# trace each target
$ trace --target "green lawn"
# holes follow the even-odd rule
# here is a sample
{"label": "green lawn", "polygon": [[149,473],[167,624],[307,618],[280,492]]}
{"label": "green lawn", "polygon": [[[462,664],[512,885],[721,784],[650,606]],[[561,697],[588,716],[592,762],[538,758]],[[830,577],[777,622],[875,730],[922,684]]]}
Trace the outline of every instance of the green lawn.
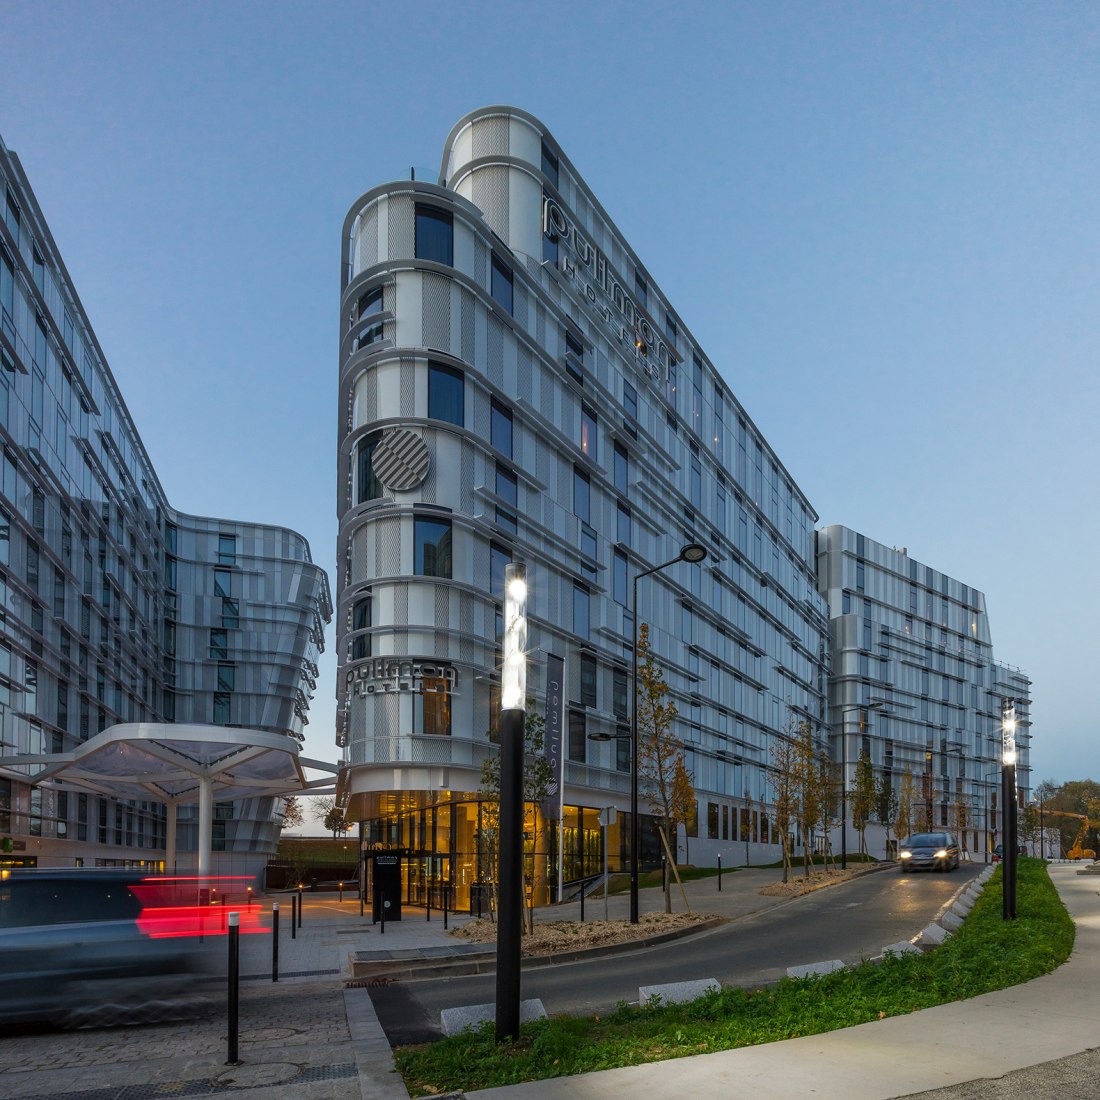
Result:
{"label": "green lawn", "polygon": [[961,929],[936,951],[890,958],[815,978],[783,980],[774,985],[749,991],[727,989],[684,1006],[621,1006],[606,1017],[561,1017],[525,1025],[517,1044],[496,1044],[493,1024],[433,1044],[397,1049],[394,1057],[412,1096],[476,1089],[691,1055],[824,1032],[973,996],[1017,984],[1053,970],[1070,956],[1075,929],[1049,878],[1044,861],[1026,858],[1019,860],[1017,921],[1002,921],[999,867]]}

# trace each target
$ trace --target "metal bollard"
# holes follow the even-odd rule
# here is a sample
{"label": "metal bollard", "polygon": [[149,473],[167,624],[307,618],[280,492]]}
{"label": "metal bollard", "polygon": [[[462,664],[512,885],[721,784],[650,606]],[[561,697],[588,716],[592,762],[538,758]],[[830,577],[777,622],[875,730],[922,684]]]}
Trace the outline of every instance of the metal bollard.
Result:
{"label": "metal bollard", "polygon": [[719,854],[717,858],[718,881],[717,884],[718,892],[721,892],[722,888],[722,870],[721,855]]}
{"label": "metal bollard", "polygon": [[443,890],[443,910],[444,930],[448,929],[449,890],[449,885],[444,885]]}
{"label": "metal bollard", "polygon": [[585,884],[583,878],[582,880],[580,894],[580,921],[585,922]]}
{"label": "metal bollard", "polygon": [[227,1065],[239,1065],[238,1045],[239,997],[239,912],[234,911],[228,914],[228,1036]]}
{"label": "metal bollard", "polygon": [[298,901],[298,896],[292,893],[291,931],[292,940],[296,938]]}
{"label": "metal bollard", "polygon": [[381,921],[380,934],[385,934],[385,912],[389,905],[389,901],[382,899],[380,907],[380,915]]}
{"label": "metal bollard", "polygon": [[298,903],[297,926],[300,929],[302,925],[302,917],[304,906],[302,894],[302,888],[299,884],[298,895]]}
{"label": "metal bollard", "polygon": [[431,889],[429,884],[426,893],[426,919],[429,923],[431,919]]}
{"label": "metal bollard", "polygon": [[279,954],[279,928],[280,910],[279,903],[275,902],[272,907],[272,982],[278,982]]}
{"label": "metal bollard", "polygon": [[339,889],[339,895],[338,900],[342,905],[343,897],[344,884],[342,881],[338,883]]}

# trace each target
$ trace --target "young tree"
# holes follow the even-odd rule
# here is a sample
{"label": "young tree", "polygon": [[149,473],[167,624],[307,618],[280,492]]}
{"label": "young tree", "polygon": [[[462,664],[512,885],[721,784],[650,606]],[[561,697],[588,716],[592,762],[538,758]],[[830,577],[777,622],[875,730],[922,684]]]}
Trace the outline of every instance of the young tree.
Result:
{"label": "young tree", "polygon": [[884,775],[875,780],[875,792],[874,803],[877,820],[883,825],[885,833],[886,847],[889,853],[891,829],[897,818],[899,806],[899,799],[897,790],[893,786],[889,777]]}
{"label": "young tree", "polygon": [[300,828],[304,823],[304,816],[301,803],[296,796],[285,796],[284,801],[282,828]]}
{"label": "young tree", "polygon": [[[496,900],[498,881],[500,778],[500,756],[498,751],[483,759],[479,797],[482,803],[482,825],[479,840],[489,875],[490,897],[490,919],[495,919]],[[535,699],[527,698],[524,731],[523,770],[523,800],[525,805],[534,804],[533,817],[537,819],[537,806],[547,798],[555,779],[551,766],[544,753],[545,717],[535,709]],[[533,931],[534,915],[533,904],[527,906],[528,928]]]}
{"label": "young tree", "polygon": [[803,844],[804,878],[808,881],[811,877],[813,861],[812,848],[813,834],[820,818],[822,805],[826,793],[822,786],[812,725],[807,719],[798,720],[795,734],[797,803],[797,821]]}
{"label": "young tree", "polygon": [[860,854],[867,855],[865,831],[874,806],[875,794],[875,781],[870,757],[867,751],[862,750],[856,765],[855,784],[852,794],[852,811],[853,821],[860,838]]}
{"label": "young tree", "polygon": [[824,840],[824,860],[827,867],[830,862],[835,866],[835,859],[831,846],[831,831],[839,822],[840,794],[840,773],[839,766],[825,750],[820,753],[817,763],[818,785],[820,793],[819,820]]}
{"label": "young tree", "polygon": [[[964,832],[971,826],[971,817],[969,804],[963,792],[957,792],[952,805],[952,814],[954,830],[960,849],[965,851],[966,847]],[[1037,828],[1038,817],[1036,812],[1036,830]]]}
{"label": "young tree", "polygon": [[[679,881],[675,858],[676,826],[687,820],[695,804],[695,795],[686,765],[684,746],[673,730],[677,712],[675,703],[668,698],[668,686],[651,650],[648,624],[641,624],[637,657],[638,664],[638,695],[636,700],[638,737],[638,781],[640,793],[653,808],[670,868]],[[665,912],[671,912],[671,881],[665,877]]]}
{"label": "young tree", "polygon": [[898,794],[898,804],[894,822],[895,834],[899,840],[908,836],[913,830],[913,815],[914,783],[913,776],[908,772],[903,772],[901,778]]}
{"label": "young tree", "polygon": [[797,812],[797,772],[798,750],[797,743],[791,734],[789,721],[787,734],[775,737],[770,745],[773,768],[772,781],[774,793],[774,821],[781,843],[783,863],[783,882],[788,883],[791,871],[791,828]]}

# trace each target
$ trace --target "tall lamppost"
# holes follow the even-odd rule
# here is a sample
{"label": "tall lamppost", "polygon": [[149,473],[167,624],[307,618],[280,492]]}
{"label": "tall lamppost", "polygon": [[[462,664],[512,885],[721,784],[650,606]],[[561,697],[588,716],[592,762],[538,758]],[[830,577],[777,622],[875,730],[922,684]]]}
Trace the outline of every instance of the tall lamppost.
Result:
{"label": "tall lamppost", "polygon": [[1015,769],[1016,761],[1016,715],[1013,697],[1002,700],[1002,794],[1004,821],[1002,849],[1002,916],[1004,920],[1016,919],[1017,855],[1017,809]]}
{"label": "tall lamppost", "polygon": [[881,700],[864,704],[851,704],[841,708],[841,718],[842,782],[841,788],[842,830],[841,844],[842,848],[841,859],[842,871],[847,869],[846,851],[847,845],[847,801],[846,797],[847,787],[847,736],[845,722],[845,715],[853,711],[874,710],[883,710],[886,702]]}
{"label": "tall lamppost", "polygon": [[631,860],[630,883],[630,923],[639,924],[639,857],[640,835],[638,808],[639,750],[638,725],[638,580],[682,561],[695,564],[707,559],[707,548],[697,543],[684,544],[676,557],[634,575],[632,587],[633,634],[632,645],[632,696],[631,721]]}
{"label": "tall lamppost", "polygon": [[498,859],[498,879],[499,883],[497,948],[495,1033],[498,1042],[519,1036],[522,897],[523,761],[526,694],[527,585],[525,564],[509,563],[504,569],[504,617],[500,728],[500,781]]}

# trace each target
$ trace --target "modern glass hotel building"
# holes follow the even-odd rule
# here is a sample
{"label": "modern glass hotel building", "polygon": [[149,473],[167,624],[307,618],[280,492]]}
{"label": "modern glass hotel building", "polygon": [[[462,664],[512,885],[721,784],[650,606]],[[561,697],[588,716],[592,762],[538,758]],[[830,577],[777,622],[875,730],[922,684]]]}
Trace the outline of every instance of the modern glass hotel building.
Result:
{"label": "modern glass hotel building", "polygon": [[[179,723],[238,727],[284,735],[296,751],[305,724],[331,604],[325,572],[312,563],[306,540],[286,528],[181,514],[169,504],[18,159],[0,143],[0,365],[0,441],[3,449],[0,500],[0,754],[9,762],[0,768],[0,865],[66,866],[122,863],[162,867],[168,845],[165,806],[151,777],[146,798],[111,797],[109,778],[95,789],[76,783],[29,784],[29,767],[11,763],[13,756],[68,752],[123,723]],[[215,805],[211,837],[217,868],[254,873],[275,849],[281,802],[266,796]],[[180,812],[178,853],[195,850],[196,818]]]}
{"label": "modern glass hotel building", "polygon": [[[447,882],[463,906],[486,873],[478,838],[480,763],[495,748],[502,574],[506,561],[526,562],[529,586],[529,693],[540,712],[545,706],[547,657],[565,660],[563,872],[567,881],[602,870],[600,809],[618,810],[607,841],[613,870],[629,859],[631,584],[635,576],[698,542],[709,552],[703,565],[680,563],[640,581],[639,611],[671,690],[699,809],[680,836],[679,858],[712,865],[720,852],[773,857],[769,746],[801,717],[827,736],[828,613],[815,579],[814,510],[656,281],[544,125],[522,110],[494,106],[463,117],[446,140],[439,183],[414,180],[379,185],[354,203],[344,224],[339,401],[338,718],[350,818],[365,821],[365,843],[404,849],[408,900]],[[527,817],[528,876],[540,901],[555,876],[558,810]],[[641,857],[646,866],[660,861],[656,832],[643,805]]]}

